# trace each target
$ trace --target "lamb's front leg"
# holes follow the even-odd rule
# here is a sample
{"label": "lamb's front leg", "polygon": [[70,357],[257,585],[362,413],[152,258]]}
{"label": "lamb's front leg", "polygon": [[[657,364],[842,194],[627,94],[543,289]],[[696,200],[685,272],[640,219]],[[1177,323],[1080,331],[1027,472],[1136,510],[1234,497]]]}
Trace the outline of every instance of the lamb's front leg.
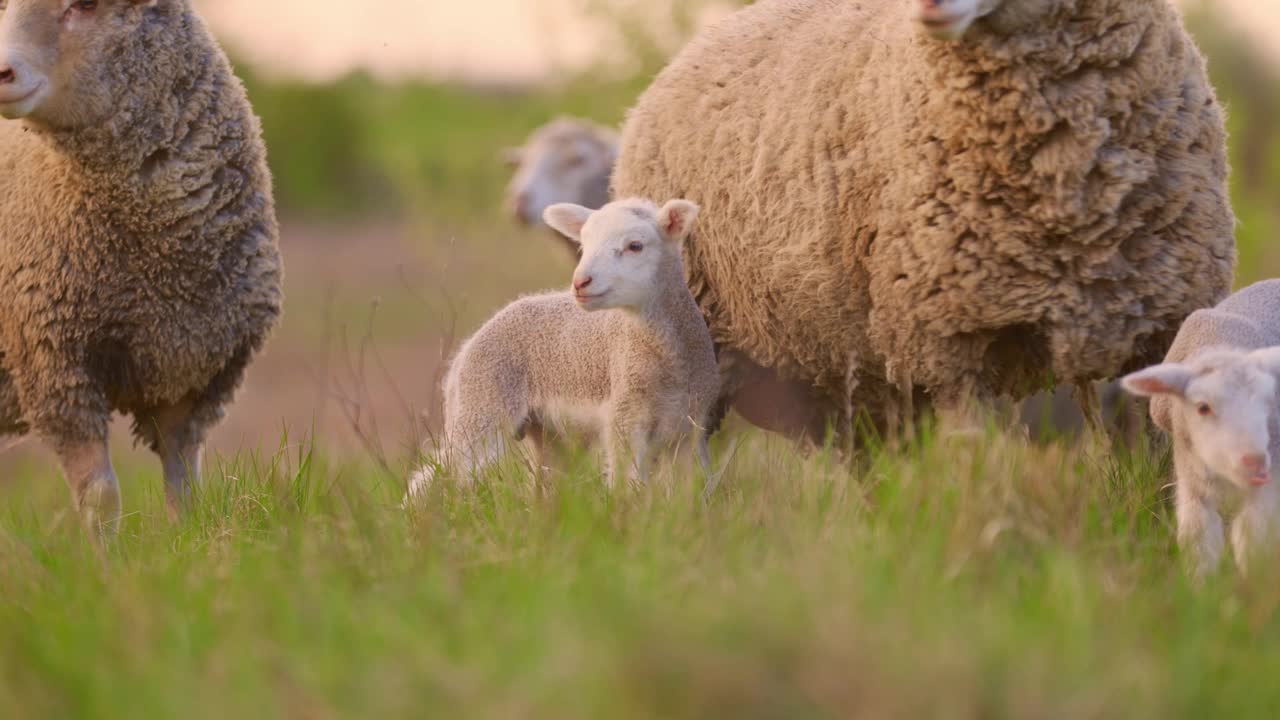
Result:
{"label": "lamb's front leg", "polygon": [[1221,516],[1208,498],[1197,492],[1194,482],[1187,480],[1179,473],[1176,488],[1177,537],[1180,552],[1184,555],[1189,570],[1195,580],[1201,580],[1217,569],[1224,544],[1224,532]]}
{"label": "lamb's front leg", "polygon": [[652,441],[647,424],[629,424],[622,427],[615,427],[605,432],[605,442],[607,457],[606,487],[612,491],[616,486],[618,478],[625,475],[633,485],[647,485]]}
{"label": "lamb's front leg", "polygon": [[1280,493],[1272,483],[1253,491],[1232,524],[1232,544],[1235,561],[1240,573],[1244,576],[1255,559],[1274,555],[1276,550],[1277,530],[1277,516],[1280,511]]}

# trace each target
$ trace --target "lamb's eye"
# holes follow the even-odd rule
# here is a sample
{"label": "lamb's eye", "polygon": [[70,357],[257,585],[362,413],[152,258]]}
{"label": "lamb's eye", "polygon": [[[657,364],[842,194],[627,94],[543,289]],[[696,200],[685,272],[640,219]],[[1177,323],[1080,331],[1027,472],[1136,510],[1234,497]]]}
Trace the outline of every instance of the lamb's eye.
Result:
{"label": "lamb's eye", "polygon": [[98,0],[77,0],[77,2],[73,3],[71,7],[76,10],[84,12],[90,12],[98,8],[99,2]]}
{"label": "lamb's eye", "polygon": [[643,243],[637,242],[631,242],[626,246],[627,251],[635,253],[639,253],[643,251],[644,247]]}
{"label": "lamb's eye", "polygon": [[1214,413],[1213,408],[1207,403],[1199,403],[1197,406],[1197,413],[1202,417],[1211,417]]}

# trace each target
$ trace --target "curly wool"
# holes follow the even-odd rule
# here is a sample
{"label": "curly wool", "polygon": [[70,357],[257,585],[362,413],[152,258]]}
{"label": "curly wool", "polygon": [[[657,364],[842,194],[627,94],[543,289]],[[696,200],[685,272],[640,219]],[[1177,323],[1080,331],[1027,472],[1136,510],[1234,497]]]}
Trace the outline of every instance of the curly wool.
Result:
{"label": "curly wool", "polygon": [[817,387],[836,408],[863,408],[882,420],[900,385],[913,385],[937,405],[1002,394],[1021,396],[1038,387],[1110,377],[1160,359],[1186,315],[1216,302],[1229,292],[1234,266],[1233,217],[1229,206],[1223,113],[1205,76],[1203,61],[1167,0],[1055,0],[1051,14],[1031,29],[1005,36],[978,25],[963,42],[945,43],[922,36],[902,0],[761,0],[702,35],[663,72],[629,115],[614,183],[616,195],[685,196],[703,205],[705,222],[687,246],[690,280],[718,346]]}
{"label": "curly wool", "polygon": [[159,409],[181,403],[192,404],[192,432],[198,435],[220,418],[253,354],[261,348],[282,312],[281,265],[272,190],[259,124],[224,54],[185,1],[148,8],[149,19],[122,50],[112,71],[127,79],[128,92],[115,100],[117,111],[106,123],[74,131],[38,127],[24,122],[0,122],[0,318],[0,433],[18,433],[33,429],[59,446],[105,437],[112,410],[133,414],[137,436],[154,448],[158,441],[149,416]]}

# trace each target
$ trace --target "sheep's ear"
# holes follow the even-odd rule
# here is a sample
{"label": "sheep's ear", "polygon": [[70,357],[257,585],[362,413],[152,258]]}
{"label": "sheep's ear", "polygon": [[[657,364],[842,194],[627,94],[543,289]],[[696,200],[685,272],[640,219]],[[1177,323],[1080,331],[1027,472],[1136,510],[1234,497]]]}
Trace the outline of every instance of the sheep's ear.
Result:
{"label": "sheep's ear", "polygon": [[510,147],[502,150],[500,154],[500,158],[505,166],[513,168],[517,167],[523,162],[524,150],[522,147]]}
{"label": "sheep's ear", "polygon": [[658,227],[667,238],[680,243],[687,238],[691,232],[695,221],[700,211],[699,206],[687,200],[671,200],[659,212],[657,216]]}
{"label": "sheep's ear", "polygon": [[1192,371],[1184,365],[1166,362],[1129,375],[1122,379],[1122,385],[1129,393],[1140,396],[1174,395],[1181,398],[1193,377]]}
{"label": "sheep's ear", "polygon": [[543,218],[547,225],[569,238],[577,242],[581,242],[581,234],[583,227],[594,211],[582,206],[570,203],[563,203],[549,206],[543,213]]}
{"label": "sheep's ear", "polygon": [[1254,351],[1249,354],[1249,359],[1259,367],[1265,371],[1276,375],[1280,375],[1280,346],[1275,346]]}

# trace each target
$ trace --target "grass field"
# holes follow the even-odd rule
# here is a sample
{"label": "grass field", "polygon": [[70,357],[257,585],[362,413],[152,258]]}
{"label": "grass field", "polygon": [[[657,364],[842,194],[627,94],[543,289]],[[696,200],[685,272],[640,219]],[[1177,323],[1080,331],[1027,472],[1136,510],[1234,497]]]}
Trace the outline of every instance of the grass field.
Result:
{"label": "grass field", "polygon": [[[961,447],[928,439],[837,461],[830,453],[801,454],[785,441],[737,428],[716,438],[724,484],[706,505],[697,478],[668,472],[648,491],[605,493],[591,457],[569,453],[553,481],[538,489],[514,462],[472,488],[440,487],[413,513],[398,508],[422,411],[433,411],[439,366],[454,341],[519,293],[564,284],[569,268],[560,248],[542,233],[514,229],[498,209],[505,175],[498,152],[562,111],[616,124],[648,78],[586,78],[541,91],[497,91],[408,82],[390,86],[360,75],[316,87],[248,72],[248,85],[266,130],[284,225],[287,316],[214,440],[201,498],[184,524],[168,521],[156,462],[116,438],[127,517],[119,536],[104,548],[85,539],[50,456],[28,449],[0,452],[0,718],[631,718],[1274,718],[1280,701],[1280,562],[1244,580],[1230,567],[1197,589],[1183,575],[1173,540],[1166,452],[1145,449],[1121,456],[1097,443],[1030,446],[994,428],[983,442]],[[1239,283],[1280,274],[1280,86],[1225,35],[1204,31],[1216,81],[1232,113],[1233,200],[1241,218]]]}
{"label": "grass field", "polygon": [[286,445],[276,455],[220,461],[190,521],[177,527],[166,520],[156,478],[139,467],[124,473],[130,513],[118,539],[101,552],[83,538],[61,488],[32,482],[21,490],[33,500],[3,509],[0,532],[0,717],[371,718],[375,717],[1130,718],[1270,717],[1280,705],[1280,586],[1275,575],[1243,579],[1228,569],[1198,590],[1185,581],[1173,548],[1161,469],[1144,452],[1123,460],[1092,446],[1032,448],[992,432],[986,443],[960,448],[925,440],[907,448],[868,451],[847,465],[751,434],[718,450],[726,483],[705,507],[691,478],[667,474],[649,491],[606,495],[585,458],[568,456],[562,475],[538,490],[515,464],[472,488],[440,487],[412,514],[399,511],[400,480],[369,466],[327,464],[307,445]]}

